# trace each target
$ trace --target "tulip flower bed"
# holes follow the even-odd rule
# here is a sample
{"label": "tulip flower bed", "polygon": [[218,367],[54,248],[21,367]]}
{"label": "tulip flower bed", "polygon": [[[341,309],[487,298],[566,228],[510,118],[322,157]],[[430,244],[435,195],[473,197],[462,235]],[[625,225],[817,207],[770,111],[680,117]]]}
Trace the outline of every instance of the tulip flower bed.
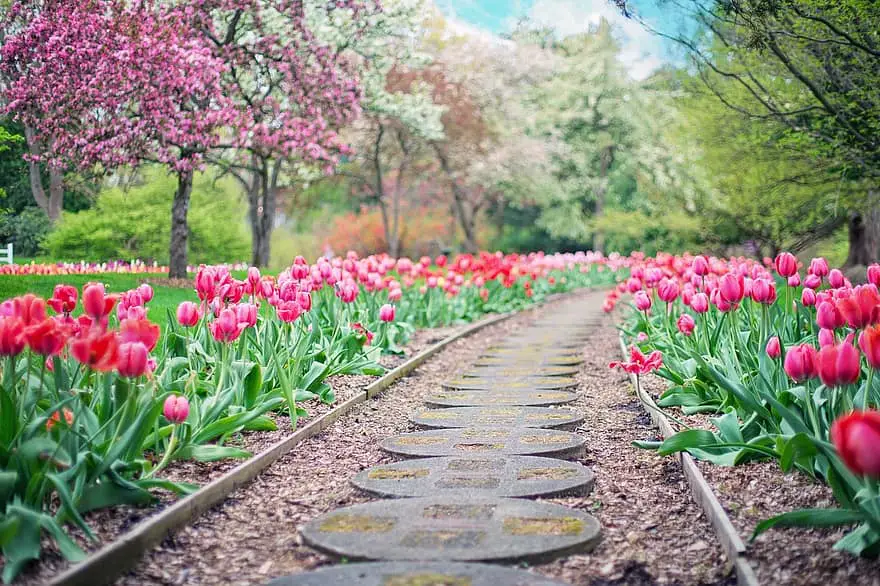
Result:
{"label": "tulip flower bed", "polygon": [[181,495],[198,488],[190,482],[163,478],[163,471],[174,460],[214,461],[251,455],[231,441],[240,433],[274,430],[282,412],[293,427],[306,412],[302,405],[308,401],[334,402],[334,391],[326,380],[338,374],[381,374],[380,353],[398,353],[414,330],[471,321],[487,313],[518,310],[553,293],[611,282],[622,261],[590,254],[507,256],[486,253],[446,259],[397,260],[382,256],[323,259],[311,265],[300,257],[277,277],[264,276],[252,267],[240,281],[225,266],[200,267],[195,277],[195,295],[172,311],[157,313],[149,309],[155,291],[148,285],[113,294],[102,283],[92,282],[81,289],[59,283],[47,301],[30,293],[0,303],[0,537],[4,582],[10,582],[29,561],[39,558],[44,534],[69,561],[83,558],[83,550],[65,531],[66,524],[76,525],[87,537],[95,537],[82,515],[90,511],[126,504],[141,505],[155,501],[157,489]]}
{"label": "tulip flower bed", "polygon": [[[753,537],[775,526],[851,526],[834,548],[859,555],[875,557],[880,551],[880,393],[874,370],[880,367],[880,265],[868,267],[867,284],[855,286],[822,258],[813,259],[805,269],[792,254],[782,253],[775,260],[721,259],[660,254],[653,258],[635,256],[630,260],[631,276],[607,296],[605,310],[611,311],[624,293],[633,294],[633,308],[622,328],[632,345],[630,361],[617,365],[639,375],[654,371],[671,383],[656,401],[685,429],[663,441],[639,444],[665,454],[686,450],[696,458],[726,467],[756,460],[776,460],[784,473],[795,469],[828,485],[839,507],[794,510],[765,520],[755,527]],[[703,414],[705,425],[688,426],[683,420],[694,421],[693,415]],[[680,410],[678,418],[669,410]]]}

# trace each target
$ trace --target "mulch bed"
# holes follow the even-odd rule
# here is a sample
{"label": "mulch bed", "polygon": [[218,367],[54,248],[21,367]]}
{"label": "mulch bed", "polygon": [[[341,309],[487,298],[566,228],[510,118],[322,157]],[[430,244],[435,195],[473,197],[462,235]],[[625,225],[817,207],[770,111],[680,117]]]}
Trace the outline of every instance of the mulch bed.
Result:
{"label": "mulch bed", "polygon": [[[414,430],[407,418],[429,392],[438,389],[441,382],[468,366],[484,347],[515,334],[536,315],[549,311],[599,311],[602,294],[581,295],[587,305],[566,300],[523,314],[453,344],[373,400],[358,406],[322,433],[303,442],[254,481],[150,552],[133,572],[116,582],[121,585],[261,584],[276,576],[299,572],[331,563],[330,559],[304,545],[298,529],[309,520],[332,509],[372,500],[352,487],[348,479],[365,468],[394,460],[378,448],[378,441],[391,434]],[[706,520],[691,499],[684,477],[675,462],[632,447],[630,442],[655,435],[633,395],[626,378],[608,369],[608,362],[618,357],[614,327],[608,322],[584,345],[591,350],[578,376],[585,395],[574,405],[588,414],[578,432],[587,435],[588,450],[582,461],[596,472],[596,487],[592,495],[547,500],[591,512],[603,525],[604,540],[591,554],[577,555],[535,568],[538,572],[576,584],[732,584],[727,563]]]}
{"label": "mulch bed", "polygon": [[[797,471],[784,475],[775,461],[752,462],[733,467],[717,466],[707,462],[698,461],[698,465],[748,547],[748,553],[760,583],[771,585],[818,585],[880,586],[880,561],[857,558],[847,553],[833,550],[832,546],[846,532],[838,528],[811,529],[807,528],[780,528],[767,531],[750,544],[748,541],[755,527],[760,521],[781,513],[802,508],[821,508],[837,506],[830,488]],[[708,415],[683,415],[678,409],[669,411],[692,427],[712,429]],[[642,387],[656,397],[666,388],[667,382],[654,374],[642,378]],[[680,428],[675,422],[671,421],[673,427]]]}
{"label": "mulch bed", "polygon": [[[98,539],[97,543],[91,541],[77,528],[68,526],[68,531],[81,547],[89,552],[93,552],[132,528],[141,521],[161,511],[176,500],[172,494],[157,490],[159,501],[152,506],[143,508],[124,506],[87,513],[84,517]],[[192,482],[203,485],[217,478],[239,465],[243,461],[229,459],[215,462],[173,461],[161,476],[170,480]],[[317,402],[300,404],[308,410],[308,416],[301,418],[298,427],[327,412],[336,405],[360,392],[378,377],[363,375],[339,375],[326,379],[334,390],[337,399],[333,406]],[[44,583],[70,566],[49,539],[43,538],[44,556],[20,574],[14,584],[30,585]],[[257,454],[291,434],[289,418],[286,414],[268,413],[277,425],[276,431],[244,432],[230,439],[228,443]],[[464,326],[455,326],[422,330],[415,332],[406,346],[402,356],[388,355],[382,357],[381,362],[388,369],[394,368],[415,354],[445,338]],[[4,565],[0,554],[0,568]]]}

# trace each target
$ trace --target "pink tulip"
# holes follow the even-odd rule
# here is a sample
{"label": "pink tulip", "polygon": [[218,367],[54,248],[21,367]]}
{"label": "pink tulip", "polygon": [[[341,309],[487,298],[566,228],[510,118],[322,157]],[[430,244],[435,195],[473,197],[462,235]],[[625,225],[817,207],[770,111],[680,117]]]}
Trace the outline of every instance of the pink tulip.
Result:
{"label": "pink tulip", "polygon": [[832,269],[829,273],[828,277],[830,286],[836,289],[845,286],[845,278],[842,272],[838,269]]}
{"label": "pink tulip", "polygon": [[804,280],[804,287],[811,289],[816,289],[820,287],[822,282],[822,278],[814,274],[809,274]]}
{"label": "pink tulip", "polygon": [[119,345],[118,354],[117,370],[121,376],[126,377],[135,378],[146,374],[148,370],[148,351],[146,346],[141,342],[124,342]]}
{"label": "pink tulip", "polygon": [[658,297],[663,301],[667,303],[672,303],[677,299],[680,293],[680,287],[677,281],[670,279],[662,279],[659,284],[657,290]]}
{"label": "pink tulip", "polygon": [[766,352],[768,356],[772,359],[776,359],[780,357],[781,353],[781,345],[778,336],[772,336],[769,340],[766,346]]}
{"label": "pink tulip", "polygon": [[721,277],[718,289],[722,298],[731,305],[735,305],[743,299],[745,293],[744,288],[744,280],[742,276],[738,276],[731,273],[727,273]]}
{"label": "pink tulip", "polygon": [[851,333],[840,345],[831,345],[823,347],[818,354],[817,365],[820,378],[826,386],[838,386],[855,383],[861,374],[860,353],[852,344],[853,335]]}
{"label": "pink tulip", "polygon": [[828,263],[826,259],[822,257],[812,258],[808,271],[810,275],[816,276],[820,278],[824,277],[829,274],[829,267]]}
{"label": "pink tulip", "polygon": [[190,408],[188,400],[182,396],[172,395],[165,399],[163,407],[163,414],[168,421],[173,424],[180,424],[185,422],[188,417]]}
{"label": "pink tulip", "polygon": [[252,327],[256,325],[257,319],[258,309],[256,305],[249,303],[241,303],[235,306],[236,315],[238,322],[246,324],[246,327]]}
{"label": "pink tulip", "polygon": [[815,306],[817,301],[817,297],[815,291],[809,288],[805,288],[802,292],[801,303],[806,307],[811,307]]}
{"label": "pink tulip", "polygon": [[867,269],[867,278],[870,283],[876,286],[880,287],[880,264],[870,264]]}
{"label": "pink tulip", "polygon": [[788,286],[794,288],[800,286],[801,282],[800,276],[797,273],[787,278],[787,282]]}
{"label": "pink tulip", "polygon": [[634,295],[634,301],[636,306],[638,310],[643,311],[647,311],[651,308],[652,304],[651,298],[648,294],[643,291],[637,291]]}
{"label": "pink tulip", "polygon": [[707,312],[709,308],[709,300],[705,293],[700,292],[695,294],[692,299],[690,307],[697,313],[702,314]]}
{"label": "pink tulip", "polygon": [[775,267],[778,274],[783,277],[788,278],[796,274],[798,262],[796,257],[793,254],[786,252],[778,254],[775,260]]}
{"label": "pink tulip", "polygon": [[679,331],[686,336],[690,336],[693,332],[695,328],[695,322],[692,316],[688,314],[682,314],[677,321],[677,326]]}
{"label": "pink tulip", "polygon": [[820,328],[834,330],[843,326],[846,320],[833,302],[825,301],[818,305],[816,321]]}
{"label": "pink tulip", "polygon": [[194,303],[189,301],[185,301],[180,303],[177,309],[177,319],[180,325],[187,327],[192,327],[196,325],[200,318],[200,314],[198,306]]}
{"label": "pink tulip", "polygon": [[384,322],[390,322],[394,321],[396,312],[395,306],[388,304],[384,304],[379,311],[379,319]]}
{"label": "pink tulip", "polygon": [[709,273],[709,265],[707,259],[702,255],[694,258],[692,265],[692,269],[695,274],[702,277]]}
{"label": "pink tulip", "polygon": [[792,348],[787,351],[784,362],[784,370],[789,377],[796,382],[801,382],[813,378],[817,375],[817,360],[818,352],[812,345],[804,344]]}
{"label": "pink tulip", "polygon": [[750,296],[755,302],[769,305],[775,303],[777,296],[775,286],[772,282],[766,279],[756,279],[751,283]]}
{"label": "pink tulip", "polygon": [[230,308],[225,308],[220,311],[218,316],[210,325],[210,331],[215,340],[220,342],[229,343],[236,340],[248,324],[239,322],[235,311]]}
{"label": "pink tulip", "polygon": [[834,345],[836,341],[834,330],[822,328],[819,332],[817,336],[820,348],[827,346]]}

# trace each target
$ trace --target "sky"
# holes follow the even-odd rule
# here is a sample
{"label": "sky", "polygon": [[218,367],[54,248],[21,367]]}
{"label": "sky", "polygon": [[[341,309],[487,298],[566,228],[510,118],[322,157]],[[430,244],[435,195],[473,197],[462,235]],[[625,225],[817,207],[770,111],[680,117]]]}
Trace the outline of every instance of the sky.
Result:
{"label": "sky", "polygon": [[[584,31],[604,18],[612,24],[622,48],[621,60],[634,79],[643,79],[665,63],[676,59],[674,49],[669,43],[649,33],[636,21],[623,17],[617,8],[607,0],[434,0],[440,9],[449,16],[494,33],[508,32],[523,15],[539,24],[552,27],[562,35],[573,34]],[[654,26],[665,30],[674,25],[673,16],[657,4],[657,0],[630,0],[630,4],[643,18]]]}

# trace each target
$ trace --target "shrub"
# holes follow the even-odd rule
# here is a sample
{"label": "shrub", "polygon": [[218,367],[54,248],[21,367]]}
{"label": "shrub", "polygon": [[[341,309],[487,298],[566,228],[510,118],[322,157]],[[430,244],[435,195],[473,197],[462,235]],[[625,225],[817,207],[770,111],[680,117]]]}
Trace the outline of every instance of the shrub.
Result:
{"label": "shrub", "polygon": [[[176,179],[159,169],[149,169],[144,175],[141,183],[126,190],[113,188],[102,191],[92,209],[75,213],[64,213],[62,223],[46,239],[44,247],[51,256],[64,260],[138,258],[168,263],[169,253],[171,204],[176,185]],[[245,213],[244,205],[234,184],[228,180],[217,180],[209,174],[198,174],[195,179],[188,217],[190,231],[189,246],[189,259],[191,263],[237,261],[247,258],[249,251],[249,238],[243,220]]]}
{"label": "shrub", "polygon": [[13,243],[15,256],[35,256],[40,250],[41,244],[51,229],[51,224],[45,213],[37,207],[28,207],[17,213],[8,211],[0,215],[0,245]]}

